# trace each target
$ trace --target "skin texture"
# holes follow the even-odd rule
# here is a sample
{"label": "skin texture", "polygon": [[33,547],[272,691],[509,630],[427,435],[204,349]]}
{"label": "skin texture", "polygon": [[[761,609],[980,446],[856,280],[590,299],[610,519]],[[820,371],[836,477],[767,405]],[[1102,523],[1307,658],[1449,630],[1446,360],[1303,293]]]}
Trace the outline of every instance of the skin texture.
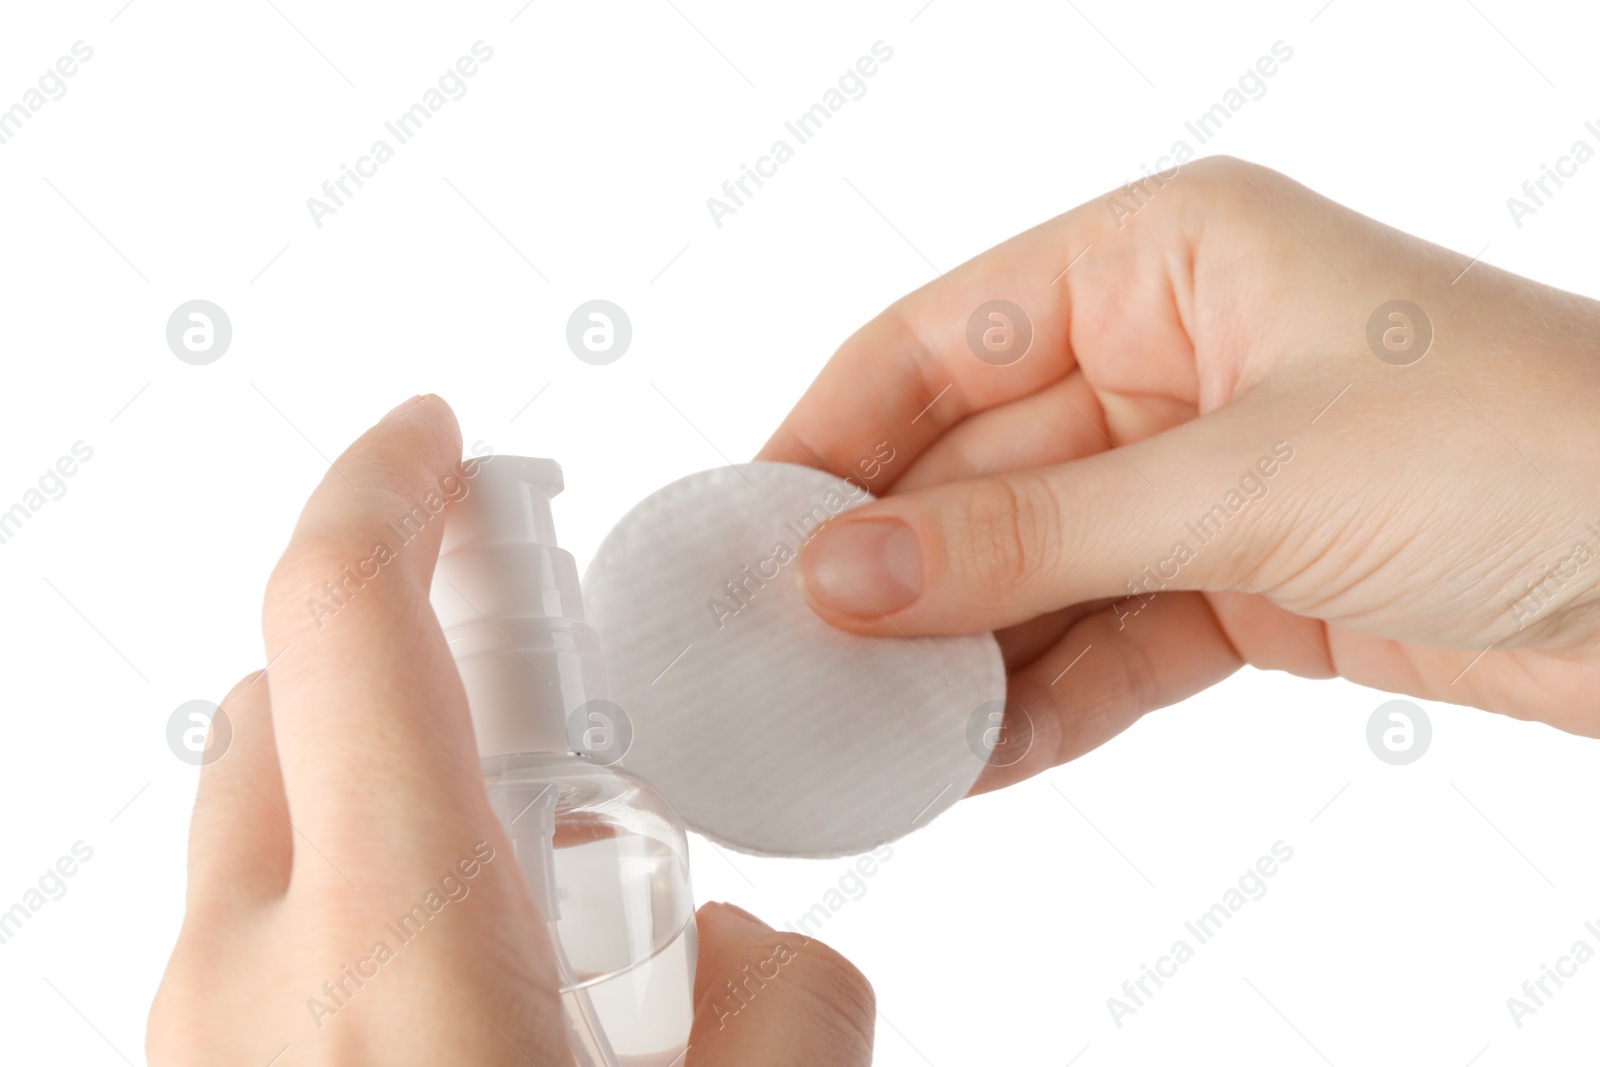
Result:
{"label": "skin texture", "polygon": [[[149,1017],[146,1057],[154,1067],[217,1065],[557,1065],[570,1063],[546,925],[525,886],[485,794],[463,690],[427,597],[443,522],[431,522],[334,614],[314,621],[305,604],[388,536],[382,529],[460,468],[461,443],[454,416],[437,397],[418,397],[398,408],[342,455],[309,500],[267,589],[262,624],[270,669],[242,679],[221,705],[235,731],[225,755],[203,768],[191,829],[186,919]],[[700,950],[689,1066],[869,1064],[875,1009],[869,984],[847,961],[817,941],[774,931],[739,909],[713,904],[699,910]],[[448,900],[413,938],[402,943],[385,929],[448,877]],[[783,966],[735,1015],[724,984],[781,951]],[[369,975],[335,1013],[314,1016],[308,998],[334,1005],[322,983],[339,981],[349,966]],[[371,961],[378,940],[399,946],[385,963]]]}
{"label": "skin texture", "polygon": [[[1510,275],[1383,226],[1266,169],[1222,157],[1192,163],[1165,182],[1149,181],[1132,217],[1096,200],[1009,240],[896,303],[846,341],[758,456],[849,474],[886,439],[897,455],[871,487],[887,498],[830,521],[801,552],[796,572],[815,610],[836,627],[867,634],[941,634],[998,629],[1010,669],[1009,730],[1026,710],[1034,740],[1020,763],[987,769],[978,791],[1011,783],[1086,753],[1152,711],[1221,681],[1244,663],[1488,709],[1598,737],[1595,587],[1600,578],[1598,467],[1600,304]],[[1421,305],[1435,330],[1431,351],[1409,367],[1381,362],[1367,343],[1368,318],[1396,297]],[[1003,368],[977,358],[966,337],[973,309],[998,297],[1023,307],[1035,332],[1027,355]],[[1187,530],[1282,441],[1293,453],[1206,543]],[[1563,576],[1540,601],[1513,608],[1554,566]],[[1194,548],[1190,560],[1168,563],[1179,540]],[[1593,556],[1562,564],[1581,540]]]}

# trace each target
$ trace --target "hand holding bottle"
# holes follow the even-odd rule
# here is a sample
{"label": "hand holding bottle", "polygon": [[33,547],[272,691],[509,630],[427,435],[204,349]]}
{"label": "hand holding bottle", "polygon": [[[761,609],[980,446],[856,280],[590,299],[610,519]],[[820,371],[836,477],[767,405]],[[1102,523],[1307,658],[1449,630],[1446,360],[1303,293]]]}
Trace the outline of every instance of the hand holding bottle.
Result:
{"label": "hand holding bottle", "polygon": [[[155,1067],[236,1063],[303,1065],[569,1064],[556,963],[546,928],[487,799],[461,683],[427,598],[443,520],[420,523],[418,535],[399,547],[387,529],[459,466],[460,437],[451,412],[440,399],[423,396],[395,410],[342,455],[310,499],[268,587],[262,620],[270,668],[241,680],[221,706],[233,735],[224,756],[204,766],[192,825],[186,918],[148,1022],[147,1057]],[[688,1066],[869,1063],[874,1012],[871,988],[851,964],[818,942],[772,930],[736,909],[710,904],[698,913],[700,956]],[[782,948],[782,971],[732,1017],[717,994],[723,983]],[[359,560],[365,562],[362,584],[342,580]],[[344,594],[330,602],[324,582]],[[394,550],[373,557],[379,542]]]}

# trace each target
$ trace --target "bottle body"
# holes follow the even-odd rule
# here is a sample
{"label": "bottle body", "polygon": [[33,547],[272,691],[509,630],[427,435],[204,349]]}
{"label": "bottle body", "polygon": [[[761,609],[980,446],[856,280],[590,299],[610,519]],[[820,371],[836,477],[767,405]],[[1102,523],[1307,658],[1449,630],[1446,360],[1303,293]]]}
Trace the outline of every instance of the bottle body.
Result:
{"label": "bottle body", "polygon": [[672,1067],[686,1048],[692,1020],[696,942],[685,830],[671,806],[640,778],[579,756],[524,753],[487,757],[482,762],[489,799],[510,840],[520,868],[550,922],[562,969],[563,996],[575,1047],[593,1063],[621,1067]]}
{"label": "bottle body", "polygon": [[473,485],[455,501],[442,538],[431,597],[466,693],[490,801],[509,838],[519,868],[551,930],[573,1058],[578,1067],[673,1067],[683,1057],[692,1023],[696,943],[685,831],[674,809],[646,782],[575,746],[568,729],[572,716],[606,697],[605,663],[597,634],[585,623],[576,562],[556,541],[551,500],[565,485],[559,465],[548,459],[501,456],[462,466]]}

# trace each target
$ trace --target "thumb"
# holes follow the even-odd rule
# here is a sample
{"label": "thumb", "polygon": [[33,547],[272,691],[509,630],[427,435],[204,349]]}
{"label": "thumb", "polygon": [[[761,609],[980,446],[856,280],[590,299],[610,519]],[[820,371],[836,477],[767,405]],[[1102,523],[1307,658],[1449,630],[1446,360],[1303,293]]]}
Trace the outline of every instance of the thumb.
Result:
{"label": "thumb", "polygon": [[1219,411],[1138,443],[1059,465],[961,481],[891,496],[846,512],[822,526],[800,552],[797,571],[809,603],[825,620],[843,629],[871,634],[951,634],[1006,627],[1073,604],[1163,591],[1228,588],[1244,579],[1270,551],[1274,492],[1294,479],[1294,443],[1241,425],[1238,418]]}
{"label": "thumb", "polygon": [[777,932],[731,904],[710,904],[696,914],[700,943],[695,985],[696,1010],[686,1067],[811,1067],[821,1063],[836,1067],[866,1067],[871,1061],[876,1010],[871,986],[849,961],[820,942],[794,933]]}

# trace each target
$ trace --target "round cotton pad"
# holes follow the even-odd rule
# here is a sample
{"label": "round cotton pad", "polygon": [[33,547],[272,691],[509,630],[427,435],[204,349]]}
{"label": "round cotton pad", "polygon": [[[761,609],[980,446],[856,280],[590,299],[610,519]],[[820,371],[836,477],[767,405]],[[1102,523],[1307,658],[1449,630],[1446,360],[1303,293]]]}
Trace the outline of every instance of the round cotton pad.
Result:
{"label": "round cotton pad", "polygon": [[583,582],[586,611],[605,648],[613,700],[626,714],[634,736],[621,764],[651,781],[697,831],[736,850],[767,855],[830,857],[862,852],[921,826],[966,794],[986,761],[1006,684],[1002,658],[993,635],[906,638],[853,636],[825,624],[807,607],[795,575],[795,554],[822,522],[873,497],[858,485],[810,468],[756,462],[700,472],[657,491],[624,516],[598,549]]}

